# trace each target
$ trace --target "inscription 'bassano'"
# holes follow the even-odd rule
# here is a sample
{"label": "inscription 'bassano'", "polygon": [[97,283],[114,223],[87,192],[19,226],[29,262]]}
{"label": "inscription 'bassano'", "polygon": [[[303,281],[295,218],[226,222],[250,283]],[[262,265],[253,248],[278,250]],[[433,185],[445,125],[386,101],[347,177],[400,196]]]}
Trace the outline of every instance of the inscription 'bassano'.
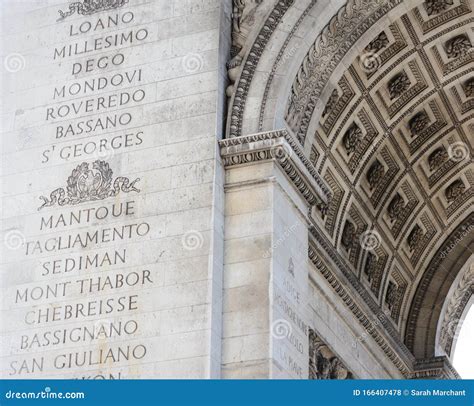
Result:
{"label": "inscription 'bassano'", "polygon": [[83,163],[76,168],[68,179],[66,190],[63,188],[58,188],[51,193],[49,199],[44,196],[39,197],[44,203],[38,210],[58,204],[59,206],[74,205],[90,201],[97,201],[116,196],[121,192],[127,193],[132,192],[141,192],[134,186],[140,181],[140,177],[131,182],[127,177],[117,177],[112,184],[113,172],[108,163],[99,160],[92,163],[92,170],[87,163]]}

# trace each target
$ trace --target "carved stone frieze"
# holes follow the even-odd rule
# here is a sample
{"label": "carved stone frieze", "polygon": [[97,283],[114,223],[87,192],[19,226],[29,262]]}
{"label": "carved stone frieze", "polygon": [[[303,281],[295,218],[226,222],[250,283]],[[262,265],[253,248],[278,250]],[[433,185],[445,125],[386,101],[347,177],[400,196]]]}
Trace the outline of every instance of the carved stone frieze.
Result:
{"label": "carved stone frieze", "polygon": [[334,354],[326,343],[316,334],[314,330],[309,330],[309,379],[316,380],[330,380],[334,379],[339,380],[348,379],[352,379],[352,373],[347,369],[342,361]]}
{"label": "carved stone frieze", "polygon": [[104,11],[110,10],[122,7],[130,1],[128,0],[85,0],[81,1],[77,1],[69,5],[69,11],[65,12],[61,10],[58,11],[60,15],[59,21],[61,21],[72,15],[76,13],[80,15],[91,15],[99,12]]}
{"label": "carved stone frieze", "polygon": [[286,174],[295,187],[301,194],[310,207],[320,204],[327,204],[331,199],[331,191],[309,161],[304,155],[297,144],[287,132],[282,130],[266,133],[262,133],[250,136],[225,139],[219,142],[221,149],[221,154],[225,168],[239,165],[250,164],[258,162],[272,160],[276,161]]}
{"label": "carved stone frieze", "polygon": [[458,282],[448,302],[440,328],[439,339],[440,345],[448,355],[451,355],[452,346],[461,322],[460,318],[467,304],[474,293],[474,265],[471,265]]}
{"label": "carved stone frieze", "polygon": [[426,359],[416,360],[414,367],[414,371],[411,375],[410,379],[462,379],[449,361],[446,356],[439,356]]}
{"label": "carved stone frieze", "polygon": [[[324,276],[334,290],[356,317],[368,333],[375,341],[398,369],[404,376],[409,377],[411,373],[413,357],[400,340],[397,334],[390,323],[387,323],[386,315],[379,309],[375,320],[368,316],[354,300],[345,286],[347,282],[342,282],[338,279],[330,268],[322,260],[314,243],[310,240],[308,255],[315,268]],[[386,329],[392,340],[397,343],[397,349],[396,351],[378,328]],[[314,239],[319,238],[319,242],[324,246],[324,240],[321,239],[321,234],[315,230],[312,230],[311,235]],[[378,307],[373,300],[367,296],[366,300],[374,310]],[[359,292],[365,296],[362,286],[355,283]],[[332,259],[340,266],[338,259],[334,256]],[[349,270],[347,275],[351,275]]]}
{"label": "carved stone frieze", "polygon": [[[228,88],[227,96],[233,95],[233,100],[230,106],[228,129],[228,137],[236,137],[240,135],[242,126],[243,114],[245,108],[247,95],[260,58],[274,31],[279,24],[286,11],[292,6],[295,0],[282,0],[278,1],[263,25],[255,41],[250,48],[245,60],[242,61],[243,65],[238,86]],[[235,82],[238,75],[237,70],[233,74]]]}

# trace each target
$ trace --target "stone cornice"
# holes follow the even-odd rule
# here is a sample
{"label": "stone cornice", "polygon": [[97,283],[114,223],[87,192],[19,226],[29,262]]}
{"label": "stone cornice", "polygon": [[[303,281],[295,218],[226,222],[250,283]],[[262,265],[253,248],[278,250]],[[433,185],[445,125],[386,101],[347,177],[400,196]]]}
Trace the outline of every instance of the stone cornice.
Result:
{"label": "stone cornice", "polygon": [[[406,377],[410,377],[414,360],[413,356],[409,352],[398,337],[398,333],[393,328],[387,321],[388,317],[384,313],[379,311],[375,312],[370,308],[371,312],[365,312],[356,302],[350,292],[350,289],[346,289],[344,285],[331,269],[325,263],[318,253],[316,246],[316,242],[314,228],[312,230],[308,254],[309,258],[316,268],[325,278],[347,307],[359,321],[366,331],[375,341],[400,372]],[[379,327],[380,324],[387,331],[384,334]],[[367,315],[372,312],[372,319]]]}
{"label": "stone cornice", "polygon": [[462,379],[445,356],[440,356],[421,360],[417,360],[414,365],[414,371],[411,376],[411,379]]}
{"label": "stone cornice", "polygon": [[223,163],[226,168],[241,165],[246,165],[254,163],[274,160],[281,168],[295,187],[300,193],[310,207],[318,204],[327,205],[331,198],[331,193],[329,189],[288,132],[284,130],[276,131],[226,139],[219,142]]}

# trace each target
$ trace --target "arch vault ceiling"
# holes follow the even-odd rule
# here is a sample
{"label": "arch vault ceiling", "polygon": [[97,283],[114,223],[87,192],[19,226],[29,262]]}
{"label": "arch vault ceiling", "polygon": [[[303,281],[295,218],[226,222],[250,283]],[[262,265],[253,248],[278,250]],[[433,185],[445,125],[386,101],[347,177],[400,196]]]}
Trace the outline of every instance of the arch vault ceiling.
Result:
{"label": "arch vault ceiling", "polygon": [[[333,249],[383,311],[390,315],[391,321],[411,351],[420,356],[434,356],[434,339],[418,338],[430,343],[430,349],[417,345],[414,330],[429,287],[426,275],[444,265],[442,259],[449,255],[452,243],[470,252],[473,239],[474,166],[472,161],[474,138],[474,0],[378,1],[350,0],[334,11],[322,30],[308,29],[312,11],[329,1],[275,1],[251,2],[253,9],[267,7],[263,24],[248,29],[246,46],[238,49],[241,61],[231,67],[231,79],[236,80],[231,93],[227,136],[232,137],[284,127],[299,143],[302,150],[331,191],[332,197],[328,205],[319,205],[313,213],[320,232],[325,234]],[[284,15],[296,15],[280,32],[278,27],[285,23]],[[272,48],[271,56],[265,55],[266,48]],[[450,289],[441,283],[439,289]],[[309,40],[305,30],[313,35]]]}

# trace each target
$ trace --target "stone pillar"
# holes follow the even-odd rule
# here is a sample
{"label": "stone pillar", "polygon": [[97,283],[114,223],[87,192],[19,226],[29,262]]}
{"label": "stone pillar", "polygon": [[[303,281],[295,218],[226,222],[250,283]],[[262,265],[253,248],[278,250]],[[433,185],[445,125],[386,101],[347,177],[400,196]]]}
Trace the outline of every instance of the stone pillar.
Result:
{"label": "stone pillar", "polygon": [[113,378],[220,378],[221,356],[223,237],[223,171],[216,143],[222,136],[225,113],[226,65],[230,51],[230,0],[116,0],[111,2],[25,1],[6,0],[2,5],[2,84],[2,151],[1,337],[1,378]]}
{"label": "stone pillar", "polygon": [[325,191],[318,187],[317,176],[309,170],[298,148],[287,134],[282,131],[221,141],[221,152],[226,170],[225,203],[225,235],[222,372],[223,378],[266,378],[307,379],[309,367],[308,286],[308,229],[307,214],[310,206],[324,202],[327,197]]}

